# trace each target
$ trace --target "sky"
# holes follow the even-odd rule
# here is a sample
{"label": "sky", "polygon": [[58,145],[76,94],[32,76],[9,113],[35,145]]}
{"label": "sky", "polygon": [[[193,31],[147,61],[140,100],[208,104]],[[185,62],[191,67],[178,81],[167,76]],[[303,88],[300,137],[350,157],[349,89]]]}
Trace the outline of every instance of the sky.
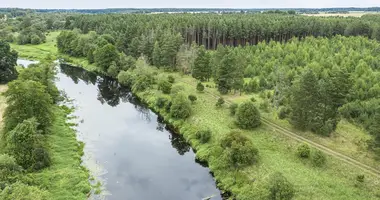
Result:
{"label": "sky", "polygon": [[49,8],[72,9],[82,9],[119,8],[195,8],[316,8],[339,7],[380,7],[380,0],[0,0],[0,7],[36,8]]}

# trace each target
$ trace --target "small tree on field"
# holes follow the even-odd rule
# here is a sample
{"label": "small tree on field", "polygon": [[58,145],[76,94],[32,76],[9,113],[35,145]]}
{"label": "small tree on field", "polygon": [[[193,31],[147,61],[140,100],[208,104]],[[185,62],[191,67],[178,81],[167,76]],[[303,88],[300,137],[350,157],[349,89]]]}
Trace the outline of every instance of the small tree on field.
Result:
{"label": "small tree on field", "polygon": [[207,129],[203,130],[201,130],[196,133],[196,138],[203,144],[207,143],[211,138],[211,130]]}
{"label": "small tree on field", "polygon": [[309,145],[308,145],[304,143],[304,144],[299,145],[297,149],[297,153],[300,158],[309,158],[310,154],[310,149]]}
{"label": "small tree on field", "polygon": [[173,118],[180,119],[184,119],[188,118],[191,114],[191,102],[186,97],[183,93],[179,93],[174,97],[173,102],[170,108],[170,113]]}
{"label": "small tree on field", "polygon": [[158,84],[158,89],[162,91],[165,94],[170,94],[172,86],[172,85],[169,81],[165,80],[160,80],[160,82]]}
{"label": "small tree on field", "polygon": [[246,101],[239,106],[236,113],[237,119],[237,123],[240,128],[246,129],[250,129],[258,127],[261,124],[260,113],[259,111],[251,101]]}
{"label": "small tree on field", "polygon": [[230,113],[233,117],[235,115],[238,107],[238,104],[236,103],[231,104],[229,107]]}
{"label": "small tree on field", "polygon": [[16,51],[12,50],[11,49],[8,43],[4,42],[5,41],[0,41],[0,56],[1,60],[0,65],[0,84],[3,84],[13,80],[17,78],[17,72],[15,68],[16,65],[17,67],[17,60],[18,56]]}
{"label": "small tree on field", "polygon": [[175,78],[171,75],[168,76],[168,81],[173,84],[175,82]]}
{"label": "small tree on field", "polygon": [[193,104],[197,99],[198,98],[194,95],[189,95],[188,98]]}
{"label": "small tree on field", "polygon": [[311,155],[312,162],[314,166],[318,167],[322,167],[326,162],[326,157],[324,153],[319,150],[315,150]]}
{"label": "small tree on field", "polygon": [[289,200],[293,198],[295,192],[294,187],[281,173],[277,172],[270,177],[269,184],[269,193],[270,191],[269,198],[271,200]]}
{"label": "small tree on field", "polygon": [[216,105],[216,107],[221,107],[225,102],[224,98],[220,97],[217,102]]}
{"label": "small tree on field", "polygon": [[243,167],[248,166],[254,163],[258,160],[258,151],[254,146],[251,140],[242,134],[243,133],[233,131],[229,133],[221,139],[221,146],[224,150],[224,151],[223,155],[228,164],[236,169]]}
{"label": "small tree on field", "polygon": [[197,91],[202,92],[204,91],[204,85],[200,82],[199,81],[196,87]]}

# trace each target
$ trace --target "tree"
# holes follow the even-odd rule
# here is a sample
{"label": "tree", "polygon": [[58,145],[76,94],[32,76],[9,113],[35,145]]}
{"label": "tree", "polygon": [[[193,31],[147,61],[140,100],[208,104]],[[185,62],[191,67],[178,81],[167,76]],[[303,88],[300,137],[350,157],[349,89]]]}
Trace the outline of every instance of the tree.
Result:
{"label": "tree", "polygon": [[197,99],[198,98],[194,95],[189,95],[188,98],[193,104]]}
{"label": "tree", "polygon": [[220,97],[221,98],[218,98],[216,105],[216,107],[221,107],[225,102],[224,98]]}
{"label": "tree", "polygon": [[240,132],[233,131],[222,137],[221,142],[221,146],[224,150],[223,156],[229,165],[236,169],[248,166],[258,161],[258,151],[254,146],[251,140]]}
{"label": "tree", "polygon": [[235,116],[237,110],[239,105],[236,103],[232,103],[229,107],[230,112],[231,116]]}
{"label": "tree", "polygon": [[170,109],[170,113],[173,118],[180,119],[184,119],[188,118],[191,114],[192,110],[191,106],[191,102],[186,97],[183,93],[177,93],[173,99],[172,104]]}
{"label": "tree", "polygon": [[250,129],[258,127],[261,124],[260,113],[259,111],[251,101],[247,101],[241,104],[240,104],[237,110],[236,115],[237,123],[240,128],[246,129]]}
{"label": "tree", "polygon": [[314,166],[319,167],[323,166],[326,162],[326,158],[325,154],[321,151],[320,150],[316,150],[312,152],[311,157],[312,162]]}
{"label": "tree", "polygon": [[115,61],[113,61],[110,65],[107,71],[107,74],[112,77],[115,78],[117,77],[120,71],[120,69],[117,65]]}
{"label": "tree", "polygon": [[158,41],[156,41],[154,45],[153,52],[153,56],[152,61],[153,59],[153,64],[158,67],[160,67],[162,65],[161,58],[161,51]]}
{"label": "tree", "polygon": [[222,60],[217,71],[217,77],[216,81],[218,86],[218,91],[222,94],[226,94],[232,89],[233,79],[233,73],[230,73],[235,69],[233,69],[235,61],[235,59],[232,53],[231,52],[226,54],[225,55]]}
{"label": "tree", "polygon": [[210,141],[211,137],[212,134],[210,129],[202,129],[204,130],[200,130],[196,132],[196,138],[203,144],[204,144]]}
{"label": "tree", "polygon": [[310,148],[308,144],[302,144],[298,146],[297,149],[297,153],[300,158],[309,158],[310,154]]}
{"label": "tree", "polygon": [[46,91],[46,87],[40,83],[35,81],[29,80],[25,81],[21,80],[16,80],[9,83],[8,86],[8,90],[4,94],[6,98],[7,106],[4,113],[4,131],[8,132],[12,130],[20,123],[27,119],[35,117],[39,124],[38,129],[46,133],[52,122],[53,118],[52,104],[53,102],[50,96]]}
{"label": "tree", "polygon": [[112,44],[108,44],[98,49],[94,52],[94,57],[96,65],[104,72],[108,72],[107,71],[109,67],[112,62],[118,62],[119,55],[116,48]]}
{"label": "tree", "polygon": [[197,56],[194,62],[192,70],[192,76],[197,79],[201,81],[209,80],[210,77],[212,72],[210,62],[210,56],[208,52],[206,50],[204,46],[200,46],[197,51]]}
{"label": "tree", "polygon": [[172,86],[172,85],[169,81],[165,80],[160,80],[158,84],[158,89],[162,91],[165,94],[170,94]]}
{"label": "tree", "polygon": [[18,53],[13,50],[11,51],[9,44],[3,41],[0,41],[0,84],[4,84],[8,82],[16,79],[18,74],[15,68],[17,64]]}
{"label": "tree", "polygon": [[270,191],[269,199],[274,200],[289,200],[293,198],[295,192],[294,187],[281,173],[277,172],[273,174],[272,174],[269,181],[269,193]]}
{"label": "tree", "polygon": [[196,87],[197,91],[202,92],[204,91],[204,85],[200,82],[199,81]]}

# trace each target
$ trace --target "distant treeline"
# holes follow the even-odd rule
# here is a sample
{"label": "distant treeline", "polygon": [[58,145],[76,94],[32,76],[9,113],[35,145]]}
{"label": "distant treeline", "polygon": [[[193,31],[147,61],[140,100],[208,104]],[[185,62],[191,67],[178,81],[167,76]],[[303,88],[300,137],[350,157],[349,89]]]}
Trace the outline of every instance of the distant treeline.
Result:
{"label": "distant treeline", "polygon": [[189,12],[215,12],[219,13],[242,12],[251,12],[272,11],[276,10],[285,11],[293,10],[299,13],[312,13],[325,12],[342,13],[352,11],[375,12],[380,12],[380,7],[357,8],[353,7],[348,7],[346,8],[230,8],[232,9],[226,8],[118,8],[96,9],[32,9],[10,8],[0,8],[0,13],[10,13],[11,16],[21,16],[31,12],[43,13],[58,12],[81,13],[93,14],[104,13],[141,13],[172,12],[180,12],[184,13]]}

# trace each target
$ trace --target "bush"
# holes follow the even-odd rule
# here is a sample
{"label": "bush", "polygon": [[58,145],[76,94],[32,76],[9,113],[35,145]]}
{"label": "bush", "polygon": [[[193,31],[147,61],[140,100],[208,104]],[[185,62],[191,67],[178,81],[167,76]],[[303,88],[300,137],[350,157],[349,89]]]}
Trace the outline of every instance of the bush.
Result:
{"label": "bush", "polygon": [[35,118],[30,118],[32,119],[25,120],[21,123],[16,126],[13,130],[8,133],[7,140],[7,150],[15,159],[17,163],[25,169],[29,168],[35,164],[34,154],[34,150],[36,147],[38,142],[37,137],[38,132],[37,127],[38,124]]}
{"label": "bush", "polygon": [[240,128],[245,129],[250,129],[258,127],[261,123],[260,113],[259,111],[254,105],[251,101],[246,101],[239,106],[236,113],[237,119],[237,123]]}
{"label": "bush", "polygon": [[156,100],[156,106],[161,109],[162,108],[164,108],[168,100],[169,99],[167,99],[163,97],[158,97]]}
{"label": "bush", "polygon": [[118,74],[117,78],[120,84],[127,86],[132,86],[134,82],[135,78],[134,74],[132,72],[128,71],[122,71]]}
{"label": "bush", "polygon": [[222,97],[220,97],[217,102],[216,105],[216,107],[221,107],[225,102],[224,98]]}
{"label": "bush", "polygon": [[230,166],[232,166],[236,168],[248,166],[254,163],[258,160],[258,151],[254,146],[252,142],[249,138],[238,132],[233,131],[229,133],[221,139],[221,146],[224,150],[223,154],[224,158]]}
{"label": "bush", "polygon": [[315,150],[312,154],[311,157],[313,165],[317,167],[320,167],[324,165],[326,161],[326,157],[324,153],[319,150]]}
{"label": "bush", "polygon": [[197,91],[202,92],[203,92],[205,88],[203,84],[200,82],[199,82],[196,87]]}
{"label": "bush", "polygon": [[295,192],[294,187],[281,173],[277,172],[273,174],[272,174],[269,181],[269,199],[276,200],[288,200],[293,198]]}
{"label": "bush", "polygon": [[170,100],[167,105],[165,107],[165,111],[168,113],[170,113],[171,108],[172,104],[172,103]]}
{"label": "bush", "polygon": [[207,143],[211,138],[211,130],[207,129],[205,130],[201,130],[196,133],[196,138],[203,144]]}
{"label": "bush", "polygon": [[280,107],[278,114],[279,119],[284,119],[289,115],[290,111],[291,110],[287,107],[282,107],[284,106]]}
{"label": "bush", "polygon": [[269,102],[266,100],[265,100],[261,103],[260,104],[259,108],[264,111],[267,112],[269,112]]}
{"label": "bush", "polygon": [[168,78],[169,83],[173,83],[172,84],[175,82],[175,78],[171,75],[169,75]]}
{"label": "bush", "polygon": [[234,116],[236,113],[237,107],[238,109],[238,104],[236,103],[234,103],[230,105],[229,108],[231,116]]}
{"label": "bush", "polygon": [[256,101],[255,97],[251,97],[250,99],[252,102],[256,102],[257,100]]}
{"label": "bush", "polygon": [[31,44],[36,45],[41,43],[41,40],[39,36],[35,34],[34,33],[31,37]]}
{"label": "bush", "polygon": [[134,92],[138,92],[147,90],[153,83],[154,81],[152,77],[146,75],[142,75],[138,77],[132,87],[132,89]]}
{"label": "bush", "polygon": [[183,93],[179,93],[174,97],[173,101],[173,105],[172,103],[170,110],[170,113],[173,118],[180,119],[184,119],[188,118],[191,114],[191,103],[186,97]]}
{"label": "bush", "polygon": [[32,165],[33,170],[40,170],[49,166],[50,166],[51,162],[50,156],[48,152],[43,148],[35,148],[33,152],[33,156],[34,162],[33,167]]}
{"label": "bush", "polygon": [[[21,170],[21,167],[17,164],[15,159],[13,157],[6,154],[0,154],[0,182],[7,179],[13,174]],[[1,190],[1,185],[0,187],[0,192]]]}
{"label": "bush", "polygon": [[301,158],[309,158],[310,154],[310,149],[309,145],[304,143],[304,144],[299,145],[297,149],[297,155]]}
{"label": "bush", "polygon": [[176,96],[177,94],[182,92],[186,89],[185,88],[182,84],[175,84],[171,89],[171,93],[172,97]]}
{"label": "bush", "polygon": [[252,79],[248,82],[249,83],[244,84],[244,91],[247,93],[254,93],[258,91],[259,89],[259,85],[257,81],[258,80]]}
{"label": "bush", "polygon": [[363,183],[365,179],[365,175],[361,174],[363,175],[358,175],[356,178],[357,182],[362,183]]}
{"label": "bush", "polygon": [[188,98],[193,104],[197,99],[198,98],[194,95],[189,95]]}
{"label": "bush", "polygon": [[168,81],[164,80],[160,80],[158,84],[158,89],[162,91],[165,94],[170,94],[172,86],[172,84]]}

